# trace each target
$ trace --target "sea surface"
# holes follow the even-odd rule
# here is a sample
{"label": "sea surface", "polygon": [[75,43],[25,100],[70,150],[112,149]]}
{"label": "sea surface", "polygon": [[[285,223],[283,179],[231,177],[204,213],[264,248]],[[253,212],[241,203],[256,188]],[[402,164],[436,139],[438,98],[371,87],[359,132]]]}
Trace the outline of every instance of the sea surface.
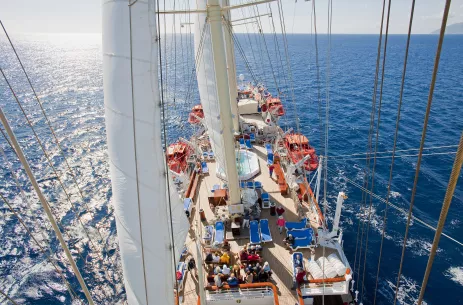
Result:
{"label": "sea surface", "polygon": [[[103,92],[101,34],[13,34],[13,41],[59,140],[66,158],[62,157],[32,92],[5,37],[0,35],[0,64],[31,121],[59,177],[53,171],[4,80],[0,79],[0,105],[8,118],[69,243],[83,275],[98,305],[122,303],[125,296],[120,277],[120,261],[118,253],[105,132]],[[367,208],[363,207],[362,192],[355,184],[363,186],[366,161],[378,42],[378,35],[347,35],[317,36],[319,77],[314,35],[287,35],[288,57],[292,67],[289,74],[282,36],[237,34],[245,59],[237,49],[237,74],[243,74],[246,81],[263,81],[274,95],[279,88],[287,114],[281,121],[282,127],[298,129],[307,136],[320,154],[325,153],[324,140],[327,89],[329,93],[328,189],[327,194],[329,218],[333,216],[337,192],[344,191],[348,196],[340,219],[344,234],[344,250],[354,271],[355,287],[363,304],[373,304],[385,204],[377,199],[371,201],[372,215],[368,217],[370,197],[366,197]],[[447,35],[444,42],[419,177],[413,215],[431,225],[436,226],[460,135],[463,129],[463,35]],[[73,304],[72,299],[59,275],[9,208],[2,202],[0,206],[0,288],[20,304]],[[395,160],[390,200],[395,206],[408,210],[415,172],[424,116],[438,39],[438,35],[414,35],[411,41],[397,148],[401,156]],[[79,297],[83,295],[36,197],[16,157],[4,138],[0,136],[0,144],[7,158],[0,152],[0,192],[11,204],[41,245],[54,252],[53,257]],[[189,110],[199,101],[195,82],[190,82],[193,65],[192,37],[185,34],[163,39],[167,44],[162,50],[169,63],[163,65],[163,75],[167,77],[165,94],[168,105],[167,120],[169,142],[194,131],[185,121]],[[377,106],[381,100],[381,112],[373,193],[386,198],[392,148],[406,42],[406,35],[390,35],[388,40],[382,97],[377,96]],[[463,304],[463,246],[442,236],[424,300],[428,305]],[[434,234],[432,230],[412,220],[408,238],[398,296],[398,304],[413,304],[418,296]],[[376,303],[385,305],[393,302],[407,216],[391,206],[388,211]],[[463,225],[460,215],[463,208],[463,179],[459,180],[443,232],[459,241],[463,241]],[[59,183],[64,185],[74,207],[73,209]],[[15,181],[16,175],[24,193],[23,197]],[[373,131],[373,150],[377,136]],[[0,297],[0,304],[9,303]]]}

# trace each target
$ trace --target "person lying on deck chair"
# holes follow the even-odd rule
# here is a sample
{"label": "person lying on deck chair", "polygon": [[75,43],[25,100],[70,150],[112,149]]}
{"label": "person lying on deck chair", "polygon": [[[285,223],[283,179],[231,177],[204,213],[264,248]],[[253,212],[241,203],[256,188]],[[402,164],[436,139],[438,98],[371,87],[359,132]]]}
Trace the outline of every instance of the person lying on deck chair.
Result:
{"label": "person lying on deck chair", "polygon": [[227,282],[230,287],[234,287],[238,286],[239,282],[237,278],[235,277],[234,273],[231,273],[230,277],[227,280]]}
{"label": "person lying on deck chair", "polygon": [[292,235],[293,234],[289,234],[287,238],[284,239],[284,242],[287,247],[291,248],[294,244],[295,239],[294,238]]}
{"label": "person lying on deck chair", "polygon": [[294,260],[295,266],[296,267],[302,267],[302,260],[301,255],[298,254],[296,257],[295,262]]}

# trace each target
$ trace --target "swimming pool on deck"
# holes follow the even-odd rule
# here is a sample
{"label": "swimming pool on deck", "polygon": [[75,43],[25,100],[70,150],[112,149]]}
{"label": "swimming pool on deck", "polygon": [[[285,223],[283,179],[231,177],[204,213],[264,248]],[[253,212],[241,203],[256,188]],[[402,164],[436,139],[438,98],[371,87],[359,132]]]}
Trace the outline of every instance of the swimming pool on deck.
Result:
{"label": "swimming pool on deck", "polygon": [[[251,179],[260,173],[260,168],[258,158],[256,154],[250,151],[244,150],[237,150],[236,153],[237,166],[239,179],[242,181]],[[224,171],[221,165],[217,165],[217,176],[222,179],[226,179]]]}

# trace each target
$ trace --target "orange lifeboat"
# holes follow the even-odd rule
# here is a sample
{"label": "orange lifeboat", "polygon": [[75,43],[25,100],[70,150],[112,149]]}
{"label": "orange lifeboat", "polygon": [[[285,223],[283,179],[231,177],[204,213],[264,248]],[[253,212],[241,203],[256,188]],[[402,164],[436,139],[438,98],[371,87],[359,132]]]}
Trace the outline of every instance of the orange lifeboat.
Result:
{"label": "orange lifeboat", "polygon": [[187,161],[192,151],[188,144],[179,141],[170,145],[167,150],[167,160],[169,169],[177,173],[186,172],[188,165]]}
{"label": "orange lifeboat", "polygon": [[283,141],[285,142],[283,143],[286,148],[288,152],[288,156],[293,163],[295,164],[308,155],[312,156],[304,162],[304,166],[306,171],[315,171],[318,167],[318,158],[313,147],[309,145],[309,140],[304,135],[296,133],[292,133],[285,135]]}
{"label": "orange lifeboat", "polygon": [[202,119],[204,118],[204,114],[203,109],[201,104],[194,106],[189,115],[188,122],[191,124],[196,124],[200,123],[200,120],[198,119]]}
{"label": "orange lifeboat", "polygon": [[265,104],[263,104],[261,108],[262,110],[262,112],[267,112],[267,111],[274,115],[281,116],[283,116],[285,113],[283,106],[280,99],[278,98],[272,97],[268,97],[266,100]]}

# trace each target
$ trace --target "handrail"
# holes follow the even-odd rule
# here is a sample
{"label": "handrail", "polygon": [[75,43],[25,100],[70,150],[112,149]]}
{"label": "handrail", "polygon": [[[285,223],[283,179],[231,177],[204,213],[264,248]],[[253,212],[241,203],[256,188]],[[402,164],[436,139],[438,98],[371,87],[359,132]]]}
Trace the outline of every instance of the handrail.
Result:
{"label": "handrail", "polygon": [[[274,305],[279,305],[278,292],[276,286],[272,283],[268,282],[265,282],[261,283],[257,283],[239,284],[238,287],[241,288],[254,288],[265,287],[269,287],[272,289],[274,298]],[[217,286],[208,286],[210,287],[206,287],[206,290],[218,290]],[[228,284],[224,284],[221,288],[228,289],[230,289],[230,286]],[[198,299],[198,305],[200,304],[199,301],[199,296]]]}
{"label": "handrail", "polygon": [[302,295],[302,293],[299,286],[297,289],[297,293],[298,297],[299,305],[304,305],[304,301]]}

